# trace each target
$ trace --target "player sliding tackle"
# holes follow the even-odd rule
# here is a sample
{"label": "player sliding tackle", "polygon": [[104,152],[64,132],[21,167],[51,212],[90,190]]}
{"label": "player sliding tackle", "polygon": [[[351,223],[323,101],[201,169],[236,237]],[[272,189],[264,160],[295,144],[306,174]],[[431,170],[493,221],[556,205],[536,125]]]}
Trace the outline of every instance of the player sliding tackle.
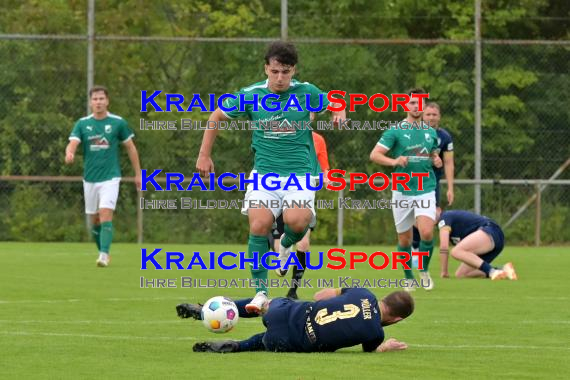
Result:
{"label": "player sliding tackle", "polygon": [[[251,147],[254,153],[254,171],[262,175],[269,173],[278,173],[283,184],[292,173],[297,176],[302,189],[293,186],[286,190],[269,191],[260,186],[258,190],[254,190],[252,184],[248,185],[244,204],[250,205],[254,202],[262,201],[268,204],[273,200],[277,200],[280,207],[270,208],[246,208],[241,212],[249,216],[248,254],[252,257],[254,252],[259,252],[259,258],[269,250],[268,235],[276,218],[283,213],[285,232],[282,237],[279,249],[280,257],[284,265],[289,255],[291,246],[301,240],[310,226],[315,223],[314,191],[306,190],[307,184],[306,173],[318,176],[314,145],[310,130],[306,128],[291,128],[292,122],[296,122],[302,126],[311,120],[307,104],[312,110],[320,106],[324,109],[329,105],[325,93],[313,85],[306,82],[302,83],[293,79],[298,58],[296,49],[291,43],[275,42],[270,45],[265,56],[265,72],[267,80],[253,84],[240,90],[236,95],[236,99],[227,98],[223,106],[230,108],[236,106],[235,110],[226,112],[218,108],[210,116],[209,121],[219,122],[237,118],[246,118],[257,123],[273,121],[280,127],[273,129],[257,129],[253,131]],[[205,131],[196,166],[196,170],[203,176],[215,171],[211,153],[219,129],[210,129]],[[251,102],[255,94],[260,99],[269,94],[276,94],[280,98],[272,103],[280,103],[279,111],[270,111],[259,109],[256,113]],[[267,270],[260,264],[258,269],[251,269],[253,280],[267,279]],[[287,112],[282,111],[291,95],[295,95],[299,102],[300,107],[292,107]],[[346,118],[345,111],[333,112],[332,120],[336,124]],[[267,288],[258,281],[257,294],[261,297],[266,297]],[[302,203],[308,199],[313,207],[287,207],[293,204]],[[239,105],[239,94],[243,94],[249,103]],[[308,104],[306,95],[310,95]]]}
{"label": "player sliding tackle", "polygon": [[[222,341],[196,343],[192,349],[196,352],[214,352],[221,353],[255,351],[294,352],[332,352],[345,347],[350,347],[361,344],[364,352],[383,352],[406,349],[407,345],[394,339],[384,340],[384,327],[399,322],[413,313],[414,307],[414,300],[408,293],[401,291],[391,293],[380,301],[366,288],[345,288],[341,289],[323,289],[314,295],[315,302],[300,302],[285,298],[276,298],[270,301],[266,296],[236,301],[240,317],[245,318],[262,315],[266,331],[241,341],[226,340]],[[177,312],[180,317],[200,319],[201,306],[188,304],[177,305]]]}

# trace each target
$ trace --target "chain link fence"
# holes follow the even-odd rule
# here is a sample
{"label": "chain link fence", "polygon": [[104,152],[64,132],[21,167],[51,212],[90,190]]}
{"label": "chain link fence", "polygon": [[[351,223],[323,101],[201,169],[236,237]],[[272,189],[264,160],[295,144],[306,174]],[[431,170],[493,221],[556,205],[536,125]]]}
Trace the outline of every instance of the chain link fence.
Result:
{"label": "chain link fence", "polygon": [[[18,28],[5,25],[0,34],[0,151],[0,240],[81,241],[89,238],[84,228],[81,155],[71,167],[62,163],[68,136],[75,121],[86,114],[87,63],[86,2],[74,2],[75,16],[61,17],[58,36],[36,32],[46,30],[28,23]],[[106,85],[110,91],[110,111],[124,117],[134,130],[143,168],[188,174],[193,173],[203,131],[140,130],[140,122],[188,119],[206,121],[209,112],[141,112],[141,90],[184,94],[186,108],[194,92],[208,100],[208,94],[220,95],[264,79],[263,58],[268,36],[279,37],[279,3],[259,2],[265,11],[257,15],[259,27],[236,27],[241,39],[166,38],[167,31],[158,28],[159,21],[128,25],[118,31],[114,26],[123,10],[98,6],[94,55],[95,83]],[[475,179],[474,124],[474,43],[470,40],[375,40],[375,31],[356,30],[352,41],[340,39],[334,29],[335,16],[318,28],[308,29],[308,18],[317,8],[300,9],[294,1],[289,6],[289,37],[295,41],[299,51],[298,80],[311,82],[324,90],[342,89],[350,93],[398,93],[420,84],[442,108],[442,125],[454,136],[456,179]],[[567,105],[570,88],[570,44],[554,42],[482,40],[482,179],[549,179],[570,157],[570,112]],[[246,241],[248,220],[236,210],[178,210],[144,210],[144,240],[156,242],[227,242]],[[386,170],[369,162],[369,155],[383,131],[375,130],[321,131],[327,142],[331,167],[366,173]],[[550,185],[540,194],[541,243],[570,242],[570,193],[568,186]],[[372,244],[394,242],[394,229],[390,210],[344,210],[344,243]],[[251,131],[222,131],[212,152],[217,172],[248,172],[252,168]],[[538,190],[532,185],[482,185],[482,212],[504,223]],[[132,183],[123,182],[116,217],[116,241],[136,241],[139,198]],[[535,243],[536,201],[506,231],[509,241],[525,244]],[[339,213],[336,209],[319,211],[319,226],[312,237],[315,242],[336,242]],[[242,192],[148,192],[142,195],[147,199],[209,198],[230,200],[243,198]],[[347,117],[357,121],[402,120],[405,114],[386,112],[379,114],[362,105]],[[473,184],[457,184],[454,208],[473,209],[474,200]],[[175,32],[181,22],[200,22],[199,12],[170,10],[163,13]],[[391,198],[361,187],[353,194],[343,194],[354,199]],[[123,176],[133,175],[127,156],[122,154]],[[338,193],[318,192],[317,199],[337,200]],[[570,179],[569,170],[563,170],[557,179]],[[22,10],[24,16],[33,19],[33,10]],[[155,2],[155,7],[169,7],[168,2]],[[206,24],[198,35],[209,36]],[[127,31],[142,37],[126,37]],[[165,107],[164,96],[157,102]]]}

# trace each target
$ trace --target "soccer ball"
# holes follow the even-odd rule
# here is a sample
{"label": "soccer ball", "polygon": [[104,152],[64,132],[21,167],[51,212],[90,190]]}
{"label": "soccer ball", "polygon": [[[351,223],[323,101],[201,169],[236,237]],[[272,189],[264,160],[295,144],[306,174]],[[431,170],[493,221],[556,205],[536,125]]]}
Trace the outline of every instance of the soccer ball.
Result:
{"label": "soccer ball", "polygon": [[229,331],[237,324],[239,317],[237,306],[232,300],[222,296],[218,296],[210,299],[205,303],[202,309],[202,320],[207,329],[215,333],[225,333]]}

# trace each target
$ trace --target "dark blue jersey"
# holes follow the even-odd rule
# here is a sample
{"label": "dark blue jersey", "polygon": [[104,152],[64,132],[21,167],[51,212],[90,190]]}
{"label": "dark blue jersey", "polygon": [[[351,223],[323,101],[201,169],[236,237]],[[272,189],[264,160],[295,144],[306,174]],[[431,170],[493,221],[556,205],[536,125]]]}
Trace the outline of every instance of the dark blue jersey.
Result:
{"label": "dark blue jersey", "polygon": [[[452,137],[448,131],[442,128],[436,128],[437,135],[438,149],[438,154],[443,162],[443,156],[444,152],[453,152],[453,141]],[[434,168],[434,172],[438,182],[444,174],[444,168],[443,166],[440,168]]]}
{"label": "dark blue jersey", "polygon": [[368,290],[364,288],[343,288],[339,296],[312,303],[310,312],[306,318],[305,331],[313,347],[313,351],[322,352],[331,352],[341,348],[362,344],[363,350],[367,352],[373,351],[384,341],[384,333],[381,323],[380,309],[376,297]]}
{"label": "dark blue jersey", "polygon": [[453,245],[457,244],[464,238],[482,227],[489,226],[498,226],[498,224],[490,218],[467,211],[461,210],[453,210],[449,211],[444,211],[441,215],[438,225],[439,229],[446,228],[450,229],[450,240]]}

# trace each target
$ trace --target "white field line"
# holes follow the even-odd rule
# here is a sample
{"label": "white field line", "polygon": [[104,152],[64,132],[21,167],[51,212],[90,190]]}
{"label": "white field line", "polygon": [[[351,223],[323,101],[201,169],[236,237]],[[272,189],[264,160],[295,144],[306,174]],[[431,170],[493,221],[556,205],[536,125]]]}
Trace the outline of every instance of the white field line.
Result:
{"label": "white field line", "polygon": [[[188,336],[189,337],[151,336],[135,336],[113,335],[107,335],[72,333],[29,332],[25,331],[0,331],[0,335],[11,336],[36,336],[59,337],[84,338],[123,340],[127,340],[182,341],[198,340],[197,338]],[[513,350],[570,350],[570,347],[563,347],[524,345],[446,345],[424,344],[409,344],[410,347],[446,350],[467,349],[465,350],[482,349]]]}
{"label": "white field line", "polygon": [[[183,302],[194,301],[198,297],[189,297],[179,296],[177,297],[142,297],[120,298],[83,299],[57,299],[19,300],[0,300],[0,304],[15,304],[38,303],[64,303],[87,302],[139,302],[160,301],[171,300]],[[492,300],[496,301],[498,297],[473,297],[435,296],[427,295],[424,297],[418,297],[418,300],[422,301],[427,300],[437,300],[452,301],[456,300],[468,302],[469,301],[487,301]],[[528,296],[519,298],[520,299],[544,301],[561,301],[570,299],[570,297],[561,296],[559,297],[536,297]]]}
{"label": "white field line", "polygon": [[[103,325],[119,325],[130,324],[147,325],[170,324],[175,324],[187,322],[174,316],[172,320],[83,320],[0,320],[0,324],[50,324]],[[424,323],[441,324],[457,324],[461,325],[468,324],[481,324],[528,325],[570,325],[570,320],[532,320],[510,321],[476,320],[426,320],[422,321],[417,321],[417,323],[426,324]],[[241,318],[238,323],[256,323],[261,324],[260,318]],[[188,321],[195,321],[189,317]],[[415,323],[411,321],[406,321],[406,323]]]}

